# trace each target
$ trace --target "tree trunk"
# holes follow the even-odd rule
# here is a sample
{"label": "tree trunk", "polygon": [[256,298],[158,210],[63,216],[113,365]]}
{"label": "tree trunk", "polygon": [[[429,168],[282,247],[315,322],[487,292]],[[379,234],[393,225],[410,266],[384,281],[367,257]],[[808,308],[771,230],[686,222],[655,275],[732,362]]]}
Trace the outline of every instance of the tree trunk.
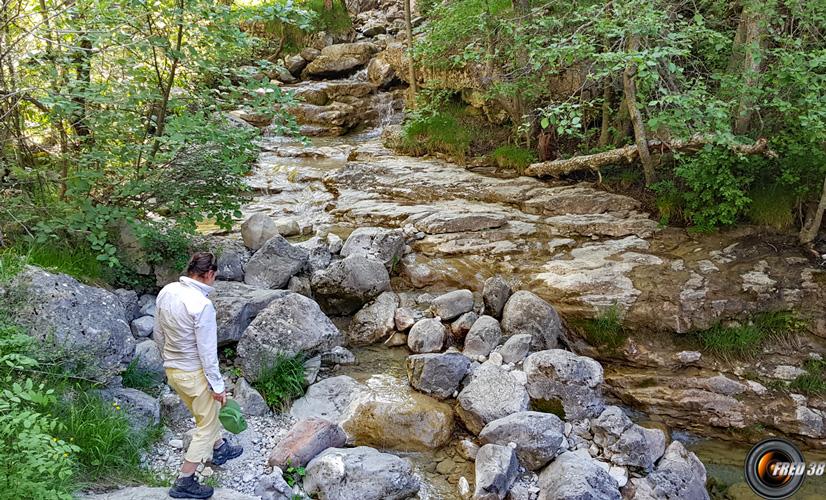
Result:
{"label": "tree trunk", "polygon": [[815,240],[822,222],[824,211],[826,211],[826,179],[825,177],[820,200],[816,209],[812,215],[805,222],[800,232],[799,237],[800,243],[806,245],[810,244]]}
{"label": "tree trunk", "polygon": [[[747,5],[743,9],[739,23],[733,51],[733,58],[742,57],[741,71],[743,87],[740,96],[734,127],[735,134],[745,134],[749,130],[753,113],[753,105],[751,91],[758,84],[763,39],[764,35],[764,20],[762,15],[753,11],[753,7]],[[738,47],[738,39],[742,39],[742,44]]]}
{"label": "tree trunk", "polygon": [[411,0],[404,0],[404,5],[405,25],[408,42],[409,66],[409,81],[411,95],[410,98],[410,102],[414,103],[418,90],[416,70],[412,52],[413,44],[412,15],[411,8]]}
{"label": "tree trunk", "polygon": [[[647,187],[655,181],[654,165],[648,149],[647,140],[642,116],[639,110],[636,97],[636,87],[634,77],[636,73],[636,65],[633,61],[629,61],[623,73],[623,82],[625,97],[634,131],[635,142],[638,150],[638,155],[644,171],[645,181]],[[636,52],[639,48],[640,40],[638,35],[631,35],[628,42],[627,50],[629,54]]]}
{"label": "tree trunk", "polygon": [[605,147],[610,141],[610,128],[611,110],[612,88],[612,78],[607,78],[604,83],[603,94],[601,125],[600,135],[598,141],[598,147]]}
{"label": "tree trunk", "polygon": [[158,112],[157,124],[152,149],[148,158],[149,162],[153,161],[160,147],[160,140],[164,132],[170,94],[175,81],[176,73],[180,61],[180,57],[184,28],[183,18],[184,4],[184,0],[179,0],[178,5],[180,13],[177,25],[177,29],[175,49],[171,58],[172,60],[167,80],[163,87],[163,93]]}

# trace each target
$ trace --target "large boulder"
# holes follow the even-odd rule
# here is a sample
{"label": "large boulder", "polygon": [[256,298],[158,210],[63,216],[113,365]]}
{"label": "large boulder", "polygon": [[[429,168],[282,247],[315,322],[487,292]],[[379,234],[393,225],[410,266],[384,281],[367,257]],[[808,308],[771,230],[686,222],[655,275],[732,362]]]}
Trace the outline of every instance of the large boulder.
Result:
{"label": "large boulder", "polygon": [[454,430],[454,420],[453,411],[450,406],[417,392],[400,390],[397,379],[387,376],[376,376],[371,378],[342,415],[341,425],[347,435],[348,444],[372,446],[399,451],[419,451],[439,448],[449,442]]}
{"label": "large boulder", "polygon": [[465,340],[463,353],[467,356],[473,358],[480,356],[488,356],[493,349],[497,346],[501,338],[501,330],[499,322],[491,316],[483,315],[475,321],[465,337]]}
{"label": "large boulder", "polygon": [[266,415],[269,411],[269,407],[266,401],[260,393],[254,388],[243,378],[239,378],[233,390],[233,399],[239,404],[246,415],[259,416]]}
{"label": "large boulder", "polygon": [[645,478],[635,478],[631,480],[636,488],[634,500],[674,499],[697,500],[706,500],[710,498],[706,486],[707,475],[705,467],[695,454],[689,451],[678,441],[673,441],[668,447],[654,471]]}
{"label": "large boulder", "polygon": [[294,356],[300,354],[311,356],[341,344],[342,338],[341,333],[313,300],[295,293],[288,293],[271,302],[250,324],[238,344],[238,359],[246,377],[251,381],[256,381],[262,369],[279,354]]}
{"label": "large boulder", "polygon": [[533,353],[527,357],[523,366],[527,379],[527,387],[530,399],[561,403],[566,419],[573,420],[577,419],[595,417],[601,413],[604,407],[601,389],[603,378],[603,368],[596,360],[559,349],[553,349]]}
{"label": "large boulder", "polygon": [[325,310],[333,314],[351,314],[360,309],[363,305],[390,288],[390,282],[389,275],[384,265],[379,261],[359,255],[353,255],[332,264],[325,270],[314,273],[311,280],[314,295]]}
{"label": "large boulder", "polygon": [[495,276],[487,279],[484,283],[483,292],[483,300],[485,307],[485,313],[496,318],[501,318],[504,307],[510,297],[512,291],[509,285],[499,276]]}
{"label": "large boulder", "polygon": [[311,77],[333,77],[347,74],[367,63],[373,54],[378,53],[378,47],[368,42],[349,43],[330,45],[322,49],[320,55],[308,64],[303,73]]}
{"label": "large boulder", "polygon": [[483,444],[491,443],[506,446],[510,443],[516,443],[516,453],[521,464],[530,470],[538,470],[548,464],[561,450],[564,439],[564,423],[554,414],[531,411],[525,411],[512,414],[488,423],[478,435]]}
{"label": "large boulder", "polygon": [[380,88],[385,88],[389,86],[398,79],[395,71],[388,61],[384,58],[384,53],[380,53],[369,62],[367,69],[367,75],[370,82]]}
{"label": "large boulder", "polygon": [[299,77],[304,69],[307,65],[308,61],[298,54],[285,58],[285,65],[287,70],[295,77]]}
{"label": "large boulder", "polygon": [[151,339],[145,339],[136,345],[134,356],[134,363],[139,371],[150,376],[159,383],[163,382],[166,376],[160,351],[156,342]]}
{"label": "large boulder", "polygon": [[133,335],[136,339],[140,339],[148,337],[152,335],[154,328],[154,316],[146,315],[148,316],[143,316],[136,319],[131,322],[130,327]]}
{"label": "large boulder", "polygon": [[297,246],[304,248],[308,251],[308,264],[309,272],[312,273],[322,270],[329,266],[332,259],[332,256],[327,243],[326,240],[316,236],[297,244]]}
{"label": "large boulder", "polygon": [[417,321],[410,330],[407,343],[410,350],[416,353],[428,353],[440,351],[443,346],[446,337],[447,329],[438,319],[428,318]]}
{"label": "large boulder", "polygon": [[108,381],[121,370],[134,354],[135,343],[127,317],[133,311],[128,311],[118,296],[104,289],[85,285],[66,275],[50,273],[36,267],[28,266],[1,292],[4,302],[14,305],[16,322],[27,328],[28,334],[41,343],[40,352],[45,355],[53,349],[57,362],[65,363],[73,374],[101,381]]}
{"label": "large boulder", "polygon": [[266,288],[281,289],[286,287],[291,277],[303,269],[308,261],[308,253],[306,249],[290,244],[283,236],[275,235],[266,242],[250,259],[246,264],[244,282],[249,285]]}
{"label": "large boulder", "polygon": [[394,455],[380,452],[372,448],[360,446],[355,448],[330,448],[312,460],[306,467],[304,482],[304,489],[309,495],[328,500],[401,500],[414,496],[420,488],[418,477],[413,474],[410,464],[405,460]]}
{"label": "large boulder", "polygon": [[561,321],[555,309],[545,301],[529,291],[518,291],[509,298],[503,309],[502,316],[502,328],[505,335],[510,336],[518,334],[530,334],[533,340],[532,347],[536,350],[556,348],[558,338],[562,331]]}
{"label": "large boulder", "polygon": [[519,334],[509,337],[499,351],[505,363],[518,363],[523,361],[530,352],[532,337],[527,334]]}
{"label": "large boulder", "polygon": [[217,279],[225,281],[244,281],[244,270],[246,263],[251,256],[251,253],[241,241],[225,239],[219,239],[213,246],[213,250],[217,257]]}
{"label": "large boulder", "polygon": [[337,424],[322,418],[312,417],[298,421],[279,442],[270,454],[268,462],[270,466],[285,468],[289,466],[298,467],[303,467],[319,454],[329,448],[338,448],[344,446],[346,439],[345,433]]}
{"label": "large boulder", "polygon": [[591,430],[594,436],[594,442],[602,448],[602,454],[614,464],[638,468],[647,472],[653,469],[656,462],[663,454],[665,450],[666,439],[662,430],[645,428],[633,423],[627,415],[618,406],[609,406],[596,418],[591,420]]}
{"label": "large boulder", "polygon": [[109,406],[115,407],[126,416],[131,428],[138,433],[144,433],[148,427],[156,425],[160,423],[160,404],[159,400],[137,389],[120,387],[111,387],[98,390],[100,399]]}
{"label": "large boulder", "polygon": [[519,469],[519,462],[513,449],[506,445],[486,444],[478,450],[475,462],[475,483],[474,500],[503,500],[510,490],[516,480]]}
{"label": "large boulder", "polygon": [[539,500],[620,500],[621,496],[616,480],[610,476],[608,472],[589,456],[587,450],[580,450],[576,452],[566,452],[558,457],[539,474]]}
{"label": "large boulder", "polygon": [[256,213],[251,216],[241,224],[241,233],[243,240],[245,246],[253,251],[257,251],[271,238],[279,234],[277,226],[270,216],[260,213]]}
{"label": "large boulder", "polygon": [[511,414],[527,410],[529,401],[528,394],[524,386],[519,383],[510,372],[505,371],[498,367],[487,363],[480,366],[474,371],[470,382],[458,395],[457,413],[468,430],[478,435],[484,426],[493,421],[507,416]]}
{"label": "large boulder", "polygon": [[381,261],[387,268],[389,272],[393,267],[401,259],[405,243],[405,239],[401,230],[395,229],[387,229],[376,227],[360,227],[353,231],[346,240],[340,252],[341,256],[360,255]]}
{"label": "large boulder", "polygon": [[256,316],[274,300],[286,296],[288,292],[280,290],[273,290],[254,287],[235,282],[216,281],[214,285],[215,290],[209,295],[216,310],[218,344],[222,345],[239,341],[246,329]]}
{"label": "large boulder", "polygon": [[342,375],[322,380],[310,386],[304,396],[293,402],[290,413],[294,418],[303,419],[316,417],[325,419],[336,423],[340,422],[343,413],[356,398],[363,389],[362,385],[349,376]]}
{"label": "large boulder", "polygon": [[441,295],[433,299],[432,304],[432,308],[435,315],[446,321],[452,320],[467,312],[472,311],[474,303],[472,291],[468,290],[455,290]]}
{"label": "large boulder", "polygon": [[377,298],[354,315],[346,334],[348,344],[353,346],[368,345],[377,342],[388,335],[395,328],[395,313],[399,303],[399,296],[392,292],[383,292]]}
{"label": "large boulder", "polygon": [[412,355],[407,358],[407,371],[410,384],[419,391],[440,399],[450,398],[456,391],[470,368],[470,360],[465,356],[459,353],[448,353],[440,354],[433,353]]}

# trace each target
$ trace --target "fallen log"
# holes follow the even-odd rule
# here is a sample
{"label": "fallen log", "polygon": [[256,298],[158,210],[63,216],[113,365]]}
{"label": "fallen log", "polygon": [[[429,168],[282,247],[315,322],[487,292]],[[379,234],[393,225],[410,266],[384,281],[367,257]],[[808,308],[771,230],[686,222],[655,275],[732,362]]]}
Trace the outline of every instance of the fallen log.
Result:
{"label": "fallen log", "polygon": [[[589,170],[599,173],[599,169],[611,165],[617,165],[634,163],[639,161],[639,149],[635,144],[624,147],[589,155],[577,156],[569,159],[548,161],[531,164],[525,171],[525,175],[537,177],[556,177],[579,171]],[[707,139],[700,136],[695,136],[688,140],[676,140],[668,142],[653,140],[646,141],[650,153],[659,155],[676,152],[687,153],[695,153],[711,142]],[[766,138],[760,138],[752,144],[740,144],[730,145],[729,149],[739,154],[746,155],[761,154],[770,158],[776,158],[777,154],[769,148]]]}

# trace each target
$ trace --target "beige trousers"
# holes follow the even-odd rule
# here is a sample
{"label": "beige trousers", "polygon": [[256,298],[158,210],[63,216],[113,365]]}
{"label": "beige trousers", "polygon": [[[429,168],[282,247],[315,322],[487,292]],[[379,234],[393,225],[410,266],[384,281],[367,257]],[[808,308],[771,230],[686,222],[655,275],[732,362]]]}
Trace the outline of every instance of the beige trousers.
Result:
{"label": "beige trousers", "polygon": [[176,392],[195,418],[196,430],[191,443],[184,457],[186,461],[196,463],[211,460],[213,453],[213,445],[222,436],[222,426],[218,417],[221,404],[212,398],[212,392],[203,370],[193,371],[185,371],[167,367],[166,372],[169,384]]}

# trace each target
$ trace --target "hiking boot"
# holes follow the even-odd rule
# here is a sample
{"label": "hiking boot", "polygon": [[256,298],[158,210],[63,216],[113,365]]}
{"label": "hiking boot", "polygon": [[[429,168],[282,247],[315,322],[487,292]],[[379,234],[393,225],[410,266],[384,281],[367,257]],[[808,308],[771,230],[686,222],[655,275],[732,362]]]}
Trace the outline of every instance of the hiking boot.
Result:
{"label": "hiking boot", "polygon": [[175,482],[169,492],[169,496],[175,498],[207,499],[213,496],[214,491],[212,487],[200,484],[194,474],[192,476],[184,477],[179,477]]}
{"label": "hiking boot", "polygon": [[222,465],[229,460],[239,457],[243,452],[243,447],[231,445],[227,439],[225,439],[221,446],[213,451],[212,464],[217,465]]}

